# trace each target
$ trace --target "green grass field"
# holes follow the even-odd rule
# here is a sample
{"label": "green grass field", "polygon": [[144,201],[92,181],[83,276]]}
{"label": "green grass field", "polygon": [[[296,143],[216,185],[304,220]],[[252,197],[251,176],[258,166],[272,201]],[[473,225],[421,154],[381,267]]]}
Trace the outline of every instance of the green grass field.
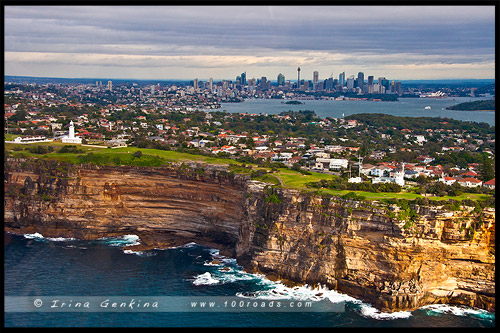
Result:
{"label": "green grass field", "polygon": [[[11,153],[13,157],[35,157],[56,160],[75,164],[85,162],[91,162],[100,164],[115,165],[160,166],[170,162],[186,162],[193,161],[203,163],[230,166],[230,170],[236,173],[244,173],[249,174],[252,170],[263,169],[269,172],[270,168],[263,168],[256,165],[246,164],[248,168],[241,167],[241,163],[228,159],[209,156],[197,155],[179,152],[153,149],[147,149],[132,147],[124,147],[112,149],[108,148],[84,146],[77,146],[81,153],[57,153],[58,149],[67,144],[55,142],[25,145],[21,144],[5,143],[5,151]],[[280,168],[278,171],[260,176],[257,180],[289,188],[312,191],[339,196],[352,192],[364,197],[368,200],[377,200],[394,198],[411,200],[422,197],[420,194],[406,192],[394,193],[379,193],[360,191],[321,189],[309,189],[305,183],[331,179],[337,176],[315,172],[306,175],[290,169]],[[484,200],[490,196],[482,194],[465,193],[456,197],[447,196],[441,197],[428,197],[429,200],[446,200],[450,199],[459,200],[469,199],[476,200]],[[54,152],[41,155],[32,153],[26,150],[29,146],[42,145],[54,147]],[[142,152],[142,157],[134,157],[134,153],[138,151]]]}
{"label": "green grass field", "polygon": [[[306,187],[306,183],[311,182],[316,182],[323,179],[327,180],[337,176],[330,175],[321,173],[311,172],[311,175],[304,175],[299,172],[287,169],[279,169],[279,172],[274,175],[282,180],[284,187],[318,191],[320,193],[329,194],[337,196],[341,196],[353,191],[358,195],[364,196],[368,200],[373,200],[390,199],[390,198],[411,200],[422,197],[421,195],[416,193],[402,192],[397,193],[381,192],[377,193],[373,192],[344,190],[318,189],[311,189]],[[489,197],[489,195],[472,193],[463,193],[462,195],[454,197],[450,196],[436,197],[428,197],[429,200],[446,200],[450,199],[459,200],[469,199],[474,200],[483,200]]]}

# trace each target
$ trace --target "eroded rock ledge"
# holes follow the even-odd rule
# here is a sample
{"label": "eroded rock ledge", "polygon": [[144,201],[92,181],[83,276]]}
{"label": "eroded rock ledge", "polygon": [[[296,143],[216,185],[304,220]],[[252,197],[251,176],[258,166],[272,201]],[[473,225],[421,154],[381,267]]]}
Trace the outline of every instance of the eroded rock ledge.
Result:
{"label": "eroded rock ledge", "polygon": [[[427,304],[442,303],[465,305],[495,311],[494,244],[495,213],[492,208],[477,212],[465,207],[460,211],[452,212],[433,207],[414,207],[420,217],[411,226],[393,217],[399,207],[320,196],[295,190],[270,187],[216,166],[175,164],[157,168],[122,166],[73,165],[41,160],[8,159],[5,165],[5,230],[17,233],[40,233],[48,237],[70,237],[89,239],[133,233],[142,238],[136,250],[175,246],[193,242],[219,248],[223,254],[234,257],[249,271],[262,272],[270,277],[293,283],[321,284],[361,299],[384,311],[412,310]],[[470,225],[475,225],[474,233],[470,233]]]}

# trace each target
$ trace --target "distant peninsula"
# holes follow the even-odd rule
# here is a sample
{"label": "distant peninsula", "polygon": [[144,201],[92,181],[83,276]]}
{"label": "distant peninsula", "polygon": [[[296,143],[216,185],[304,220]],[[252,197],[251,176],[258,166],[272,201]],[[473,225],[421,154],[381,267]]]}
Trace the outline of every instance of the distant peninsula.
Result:
{"label": "distant peninsula", "polygon": [[304,103],[299,101],[294,100],[288,101],[283,104],[293,104],[293,105],[306,104]]}
{"label": "distant peninsula", "polygon": [[446,108],[446,109],[451,110],[474,111],[495,111],[495,101],[496,100],[493,99],[489,100],[485,100],[470,102],[466,102],[451,106]]}

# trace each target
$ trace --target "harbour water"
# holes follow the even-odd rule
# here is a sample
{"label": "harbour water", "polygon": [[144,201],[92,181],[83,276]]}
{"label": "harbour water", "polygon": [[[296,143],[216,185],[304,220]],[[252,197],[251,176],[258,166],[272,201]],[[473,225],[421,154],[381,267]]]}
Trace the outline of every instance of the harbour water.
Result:
{"label": "harbour water", "polygon": [[472,97],[449,97],[447,98],[401,98],[397,101],[369,101],[347,100],[302,100],[303,104],[285,104],[283,100],[273,99],[248,99],[240,103],[223,103],[221,109],[231,113],[253,113],[278,114],[283,111],[314,110],[316,114],[322,118],[330,117],[335,118],[340,118],[354,114],[365,113],[380,113],[406,117],[436,117],[449,118],[463,121],[478,122],[485,122],[492,126],[495,125],[495,111],[465,111],[447,110],[446,108],[450,106],[465,102],[488,99],[492,97],[470,98]]}
{"label": "harbour water", "polygon": [[[133,252],[125,249],[125,245],[136,244],[141,240],[134,235],[88,241],[59,238],[46,238],[39,234],[19,235],[4,233],[4,294],[16,301],[16,297],[27,296],[34,301],[34,307],[13,311],[17,304],[5,306],[4,326],[10,327],[281,327],[495,327],[495,314],[483,310],[449,305],[428,306],[414,311],[384,313],[361,301],[325,288],[312,288],[308,286],[289,288],[279,282],[274,282],[261,275],[246,273],[235,259],[221,256],[218,250],[191,243],[175,248]],[[223,308],[215,312],[183,311],[164,312],[127,310],[113,312],[97,311],[90,312],[55,309],[51,306],[42,307],[36,303],[51,297],[55,299],[70,296],[72,304],[84,301],[86,297],[102,297],[108,299],[133,297],[135,302],[141,303],[141,298],[177,299],[174,297],[193,298],[241,299],[247,303],[264,300],[277,300],[299,302],[325,302],[339,305],[340,311],[281,311],[276,313],[264,310],[252,311],[243,307],[234,311],[227,311]]]}

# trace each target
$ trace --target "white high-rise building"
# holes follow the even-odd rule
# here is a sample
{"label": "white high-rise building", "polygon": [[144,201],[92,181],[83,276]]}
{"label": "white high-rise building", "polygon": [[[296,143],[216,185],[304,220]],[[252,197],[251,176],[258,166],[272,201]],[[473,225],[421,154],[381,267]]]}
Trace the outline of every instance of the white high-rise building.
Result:
{"label": "white high-rise building", "polygon": [[313,74],[313,89],[315,92],[318,88],[319,77],[319,73],[318,71],[314,71]]}

